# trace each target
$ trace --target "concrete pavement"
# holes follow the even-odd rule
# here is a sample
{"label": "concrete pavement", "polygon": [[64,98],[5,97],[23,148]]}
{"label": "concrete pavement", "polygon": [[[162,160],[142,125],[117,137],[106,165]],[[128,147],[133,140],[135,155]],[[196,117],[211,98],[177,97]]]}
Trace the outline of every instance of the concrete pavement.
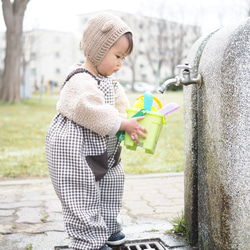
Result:
{"label": "concrete pavement", "polygon": [[[24,179],[26,180],[0,181],[0,250],[53,250],[55,246],[64,246],[68,245],[69,240],[67,235],[64,230],[61,207],[60,203],[54,192],[50,179]],[[123,204],[120,219],[124,227],[123,231],[126,235],[128,240],[153,239],[160,238],[166,245],[166,249],[192,249],[186,242],[179,238],[165,233],[172,228],[171,220],[181,214],[184,208],[184,178],[183,173],[170,173],[166,174],[128,175],[126,177]]]}

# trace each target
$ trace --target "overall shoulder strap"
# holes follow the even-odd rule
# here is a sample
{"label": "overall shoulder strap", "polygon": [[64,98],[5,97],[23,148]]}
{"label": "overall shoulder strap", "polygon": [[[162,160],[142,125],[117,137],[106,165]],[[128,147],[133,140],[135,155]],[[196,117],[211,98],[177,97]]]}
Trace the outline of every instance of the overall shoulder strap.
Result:
{"label": "overall shoulder strap", "polygon": [[62,84],[62,88],[65,86],[66,82],[70,80],[70,78],[76,74],[81,73],[83,73],[87,71],[83,68],[77,68],[77,69],[73,71],[67,76],[63,85]]}

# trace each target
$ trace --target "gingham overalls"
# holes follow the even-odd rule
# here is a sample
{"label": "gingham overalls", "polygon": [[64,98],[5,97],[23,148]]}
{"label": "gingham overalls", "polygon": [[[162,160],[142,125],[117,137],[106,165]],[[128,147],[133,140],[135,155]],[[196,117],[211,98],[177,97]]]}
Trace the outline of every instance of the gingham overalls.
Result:
{"label": "gingham overalls", "polygon": [[[75,249],[94,250],[98,249],[104,245],[110,235],[121,230],[117,217],[121,209],[124,183],[124,173],[120,158],[120,147],[118,139],[114,136],[101,136],[96,133],[77,124],[58,113],[53,119],[46,137],[46,154],[48,166],[52,182],[57,195],[61,201],[65,226],[67,232],[71,238],[70,247]],[[111,105],[115,106],[115,85],[110,78],[98,79],[99,83],[98,87],[104,94],[105,98],[105,102]]]}

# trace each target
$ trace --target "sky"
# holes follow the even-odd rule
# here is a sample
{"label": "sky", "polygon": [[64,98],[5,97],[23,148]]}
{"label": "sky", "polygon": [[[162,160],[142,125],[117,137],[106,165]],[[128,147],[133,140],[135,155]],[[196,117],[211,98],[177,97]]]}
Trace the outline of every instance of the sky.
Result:
{"label": "sky", "polygon": [[[209,33],[223,26],[230,25],[246,17],[246,3],[248,0],[168,0],[126,0],[124,1],[112,0],[37,0],[30,0],[27,6],[23,26],[25,30],[31,30],[35,28],[42,29],[56,30],[69,32],[73,32],[77,29],[78,21],[78,14],[107,10],[114,10],[131,13],[137,15],[141,15],[167,19],[167,20],[201,25],[204,33]],[[5,26],[1,8],[0,12],[1,16],[0,23],[0,31],[5,31]]]}

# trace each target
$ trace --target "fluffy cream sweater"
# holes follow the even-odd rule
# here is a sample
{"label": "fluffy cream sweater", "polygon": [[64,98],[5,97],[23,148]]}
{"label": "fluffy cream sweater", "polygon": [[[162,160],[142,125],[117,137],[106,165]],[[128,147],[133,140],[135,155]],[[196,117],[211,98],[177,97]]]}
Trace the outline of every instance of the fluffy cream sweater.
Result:
{"label": "fluffy cream sweater", "polygon": [[[95,132],[102,136],[109,135],[115,135],[120,127],[122,119],[126,119],[126,110],[129,106],[129,102],[123,88],[118,82],[114,82],[115,94],[115,107],[105,103],[104,93],[98,89],[98,82],[90,73],[78,73],[73,76],[64,86],[60,94],[60,98],[57,104],[57,111],[61,113],[64,116],[78,124]],[[70,71],[73,71],[81,66],[76,64],[71,67]]]}

